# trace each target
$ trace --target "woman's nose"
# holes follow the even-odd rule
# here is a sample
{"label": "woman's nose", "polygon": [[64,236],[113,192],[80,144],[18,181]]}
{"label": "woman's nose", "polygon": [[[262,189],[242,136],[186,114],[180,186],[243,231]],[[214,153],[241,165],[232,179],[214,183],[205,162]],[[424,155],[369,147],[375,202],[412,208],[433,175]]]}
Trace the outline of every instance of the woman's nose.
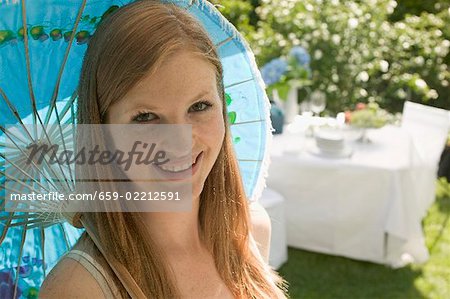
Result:
{"label": "woman's nose", "polygon": [[159,146],[162,151],[165,152],[167,157],[172,159],[176,159],[190,157],[192,156],[193,140],[193,126],[185,121],[184,119],[176,119],[157,126],[161,128],[158,133]]}

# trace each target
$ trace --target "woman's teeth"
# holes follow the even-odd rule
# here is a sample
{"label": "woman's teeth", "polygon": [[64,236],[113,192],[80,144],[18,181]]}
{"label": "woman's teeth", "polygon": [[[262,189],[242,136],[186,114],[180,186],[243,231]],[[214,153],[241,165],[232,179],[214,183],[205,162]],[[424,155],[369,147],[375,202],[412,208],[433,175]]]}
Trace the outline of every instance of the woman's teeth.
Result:
{"label": "woman's teeth", "polygon": [[196,162],[197,157],[192,163],[187,163],[182,165],[176,166],[165,165],[163,164],[158,166],[162,169],[166,171],[175,172],[179,172],[184,171],[192,167],[192,165],[196,163]]}
{"label": "woman's teeth", "polygon": [[166,171],[174,172],[178,172],[183,171],[188,169],[193,165],[188,163],[189,164],[186,164],[178,166],[170,166],[160,165],[160,169],[161,168]]}

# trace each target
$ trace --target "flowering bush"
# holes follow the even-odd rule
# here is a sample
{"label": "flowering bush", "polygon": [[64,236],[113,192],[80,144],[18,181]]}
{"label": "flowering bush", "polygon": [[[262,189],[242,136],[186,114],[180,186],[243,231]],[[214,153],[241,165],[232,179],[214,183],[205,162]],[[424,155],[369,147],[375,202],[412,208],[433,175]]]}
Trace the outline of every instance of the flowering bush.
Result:
{"label": "flowering bush", "polygon": [[276,88],[282,100],[286,98],[288,92],[291,87],[299,87],[311,85],[310,76],[311,78],[311,72],[309,64],[310,62],[310,57],[306,50],[300,46],[296,46],[291,49],[287,56],[283,56],[273,59],[261,68],[261,73],[264,81],[268,87],[267,91],[271,95],[272,90]]}
{"label": "flowering bush", "polygon": [[338,112],[345,108],[353,107],[357,102],[370,100],[380,103],[391,111],[401,111],[405,99],[450,109],[450,70],[448,66],[450,62],[450,11],[447,7],[433,14],[424,12],[419,16],[407,16],[403,19],[392,22],[391,18],[398,2],[390,0],[370,0],[366,1],[348,0],[305,0],[301,1],[287,0],[260,0],[256,12],[259,19],[257,26],[248,31],[249,26],[244,26],[241,31],[248,40],[256,56],[258,63],[262,65],[283,54],[286,48],[301,46],[311,54],[312,90],[321,90],[327,94],[327,108],[332,112]]}
{"label": "flowering bush", "polygon": [[394,121],[394,116],[385,110],[380,108],[378,104],[374,102],[370,102],[369,104],[359,103],[356,105],[356,109],[353,111],[345,111],[345,117],[346,123],[354,127],[361,128],[379,128],[385,125]]}

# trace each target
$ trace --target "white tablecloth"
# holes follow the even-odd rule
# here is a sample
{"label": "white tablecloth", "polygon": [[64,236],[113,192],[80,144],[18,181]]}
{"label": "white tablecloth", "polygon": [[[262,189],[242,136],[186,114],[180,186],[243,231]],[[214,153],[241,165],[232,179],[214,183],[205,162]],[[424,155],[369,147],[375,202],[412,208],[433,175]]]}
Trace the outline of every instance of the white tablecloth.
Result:
{"label": "white tablecloth", "polygon": [[421,222],[434,198],[436,170],[419,165],[415,149],[408,134],[400,128],[391,126],[369,131],[370,144],[350,143],[354,150],[352,157],[340,159],[331,159],[312,154],[309,150],[314,144],[314,139],[305,137],[301,121],[297,120],[297,124],[287,128],[283,134],[274,136],[271,152],[271,163],[267,185],[282,194],[286,200],[286,209],[288,245],[299,248],[358,259],[389,264],[397,268],[410,261],[423,262],[428,259],[428,252],[425,246]]}

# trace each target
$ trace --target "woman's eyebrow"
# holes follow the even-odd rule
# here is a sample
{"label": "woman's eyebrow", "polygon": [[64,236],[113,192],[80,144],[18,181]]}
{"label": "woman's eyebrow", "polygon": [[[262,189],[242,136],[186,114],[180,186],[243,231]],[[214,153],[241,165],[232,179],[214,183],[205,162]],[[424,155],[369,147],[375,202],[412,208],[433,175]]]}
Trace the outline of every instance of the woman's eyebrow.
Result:
{"label": "woman's eyebrow", "polygon": [[198,96],[196,96],[193,98],[192,98],[190,102],[192,102],[204,96],[209,94],[210,92],[210,90],[208,89],[204,89],[206,90],[203,90],[196,95]]}
{"label": "woman's eyebrow", "polygon": [[[153,106],[150,100],[149,102],[148,99],[142,99],[140,100],[134,100],[132,104],[130,104],[130,108],[125,111],[125,113],[128,113],[135,110],[141,109],[145,109],[154,110],[158,108],[154,106]],[[208,95],[212,92],[209,89],[205,89],[200,92],[194,97],[190,99],[189,103],[193,102],[206,95]]]}

